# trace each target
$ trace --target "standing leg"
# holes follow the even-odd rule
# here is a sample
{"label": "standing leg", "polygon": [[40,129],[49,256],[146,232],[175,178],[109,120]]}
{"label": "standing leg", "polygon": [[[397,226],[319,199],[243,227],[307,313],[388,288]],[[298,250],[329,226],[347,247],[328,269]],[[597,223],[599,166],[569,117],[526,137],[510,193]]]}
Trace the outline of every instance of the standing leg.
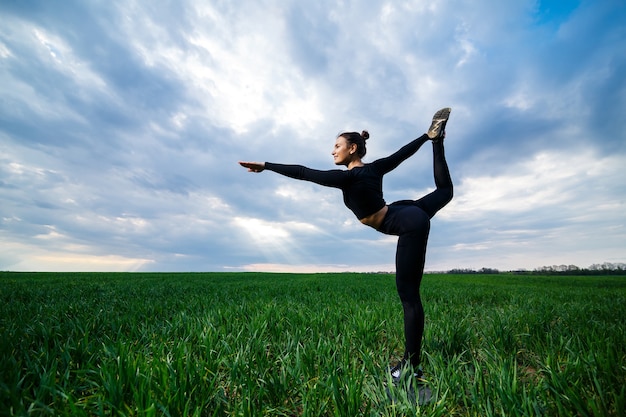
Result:
{"label": "standing leg", "polygon": [[413,206],[407,206],[401,213],[405,226],[409,226],[410,230],[399,236],[396,255],[396,284],[398,293],[402,303],[404,316],[405,351],[403,362],[409,362],[416,370],[420,363],[420,355],[424,326],[424,312],[420,295],[420,286],[423,274],[428,235],[430,226],[429,218],[425,212]]}

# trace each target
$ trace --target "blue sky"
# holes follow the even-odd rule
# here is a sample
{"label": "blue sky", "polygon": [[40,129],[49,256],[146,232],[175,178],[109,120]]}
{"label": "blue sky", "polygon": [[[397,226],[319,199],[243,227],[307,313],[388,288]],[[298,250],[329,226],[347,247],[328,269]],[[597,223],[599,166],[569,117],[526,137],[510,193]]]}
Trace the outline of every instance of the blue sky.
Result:
{"label": "blue sky", "polygon": [[[626,261],[626,116],[626,4],[622,0],[562,1],[282,1],[7,1],[0,2],[0,270],[78,271],[393,271],[395,239],[360,224],[342,203],[340,192],[270,173],[250,174],[236,164],[240,160],[296,163],[319,169],[334,169],[330,152],[338,131],[369,129],[367,162],[387,155],[426,131],[433,113],[443,105],[454,108],[447,128],[446,149],[455,187],[455,199],[432,220],[426,270],[491,267],[504,270],[565,264],[586,267],[594,263]],[[385,178],[385,200],[418,198],[433,188],[431,153],[429,144]]]}

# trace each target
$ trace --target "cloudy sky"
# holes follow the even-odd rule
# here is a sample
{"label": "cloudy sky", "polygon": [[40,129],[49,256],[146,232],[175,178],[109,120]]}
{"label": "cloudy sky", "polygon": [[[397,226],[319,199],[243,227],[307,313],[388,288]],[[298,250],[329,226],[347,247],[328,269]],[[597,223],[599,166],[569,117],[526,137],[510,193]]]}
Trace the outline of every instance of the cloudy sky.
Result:
{"label": "cloudy sky", "polygon": [[[570,264],[586,267],[594,263],[626,261],[626,3],[622,0],[529,0],[297,1],[293,0],[77,1],[4,1],[0,8],[0,270],[77,271],[392,271],[396,240],[361,224],[342,203],[341,192],[267,172],[252,175],[236,163],[243,160],[295,163],[319,169],[334,169],[331,152],[338,131],[369,129],[367,162],[387,155],[427,130],[433,113],[443,105],[454,108],[447,128],[446,149],[455,187],[455,199],[432,220],[426,269],[432,271],[465,268],[531,269],[545,265]],[[385,178],[385,200],[416,199],[433,189],[431,146],[427,145]]]}

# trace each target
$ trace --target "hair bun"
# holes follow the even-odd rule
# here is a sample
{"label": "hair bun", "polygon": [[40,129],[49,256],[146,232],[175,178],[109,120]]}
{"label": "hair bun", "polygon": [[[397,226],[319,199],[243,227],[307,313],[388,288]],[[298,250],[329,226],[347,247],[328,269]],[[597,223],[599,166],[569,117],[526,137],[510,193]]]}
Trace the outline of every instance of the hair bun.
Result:
{"label": "hair bun", "polygon": [[361,135],[365,141],[366,140],[369,139],[370,136],[368,131],[367,130],[363,130]]}

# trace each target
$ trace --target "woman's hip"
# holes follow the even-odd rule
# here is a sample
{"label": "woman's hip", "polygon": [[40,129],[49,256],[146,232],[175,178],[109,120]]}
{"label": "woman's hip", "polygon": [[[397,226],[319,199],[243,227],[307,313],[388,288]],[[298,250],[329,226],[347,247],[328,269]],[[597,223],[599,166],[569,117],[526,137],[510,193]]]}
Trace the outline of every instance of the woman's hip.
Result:
{"label": "woman's hip", "polygon": [[410,200],[404,200],[390,204],[384,220],[378,230],[386,234],[399,236],[408,233],[428,233],[430,225],[430,219],[428,215],[423,209],[416,205]]}

